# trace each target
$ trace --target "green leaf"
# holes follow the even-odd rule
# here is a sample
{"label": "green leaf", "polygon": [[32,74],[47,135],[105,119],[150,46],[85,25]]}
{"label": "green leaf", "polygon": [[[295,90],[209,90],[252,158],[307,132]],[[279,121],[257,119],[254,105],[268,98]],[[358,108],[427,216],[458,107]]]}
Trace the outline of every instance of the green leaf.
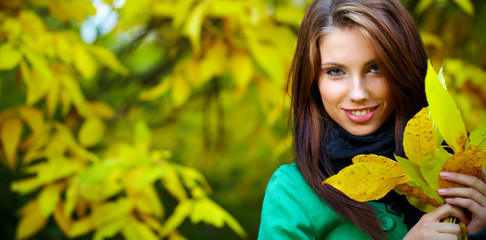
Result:
{"label": "green leaf", "polygon": [[478,129],[477,129],[472,132],[471,133],[469,137],[470,143],[470,145],[474,147],[475,148],[482,149],[480,150],[486,151],[486,128],[480,128]]}
{"label": "green leaf", "polygon": [[184,200],[179,203],[175,209],[173,213],[167,220],[164,225],[159,234],[159,237],[164,237],[166,236],[173,231],[188,217],[191,212],[193,208],[193,201],[191,200]]}
{"label": "green leaf", "polygon": [[447,159],[451,156],[448,152],[441,147],[437,148],[436,156],[430,154],[424,155],[421,160],[421,164],[420,169],[423,177],[432,189],[439,189],[439,174],[441,171],[442,167]]}
{"label": "green leaf", "polygon": [[80,175],[80,181],[81,183],[92,184],[98,183],[102,181],[108,177],[110,173],[116,169],[119,165],[119,161],[113,160],[105,160],[91,165],[84,170]]}
{"label": "green leaf", "polygon": [[467,133],[460,113],[454,101],[442,84],[439,79],[429,60],[428,65],[427,73],[425,81],[425,89],[431,117],[434,123],[438,128],[442,136],[449,146],[457,153],[465,150],[465,144],[467,140]]}
{"label": "green leaf", "polygon": [[442,198],[438,195],[437,190],[430,187],[427,182],[422,175],[421,171],[419,166],[416,165],[407,159],[400,157],[395,155],[395,158],[398,162],[405,173],[409,178],[413,180],[413,181],[426,195],[440,203],[443,202]]}
{"label": "green leaf", "polygon": [[474,7],[471,1],[469,0],[454,0],[456,3],[463,11],[472,16],[473,14],[474,16]]}
{"label": "green leaf", "polygon": [[202,221],[208,224],[210,224],[219,228],[223,227],[224,223],[227,223],[229,227],[233,229],[240,237],[244,238],[246,237],[246,233],[237,221],[222,208],[213,201],[208,198],[203,198],[195,201],[193,210],[190,216],[191,221],[195,224]]}

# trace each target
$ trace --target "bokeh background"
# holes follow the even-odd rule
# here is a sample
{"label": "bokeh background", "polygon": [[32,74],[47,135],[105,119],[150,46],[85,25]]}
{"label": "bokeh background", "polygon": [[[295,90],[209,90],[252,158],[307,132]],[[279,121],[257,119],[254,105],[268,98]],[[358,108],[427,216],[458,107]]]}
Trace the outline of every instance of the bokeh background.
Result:
{"label": "bokeh background", "polygon": [[[288,124],[289,98],[286,94],[286,80],[295,47],[298,29],[309,0],[0,0],[0,239],[256,239],[265,187],[274,170],[280,165],[292,161],[291,130]],[[448,89],[460,108],[468,130],[486,126],[486,0],[401,0],[416,21],[429,55],[436,69],[443,67]]]}

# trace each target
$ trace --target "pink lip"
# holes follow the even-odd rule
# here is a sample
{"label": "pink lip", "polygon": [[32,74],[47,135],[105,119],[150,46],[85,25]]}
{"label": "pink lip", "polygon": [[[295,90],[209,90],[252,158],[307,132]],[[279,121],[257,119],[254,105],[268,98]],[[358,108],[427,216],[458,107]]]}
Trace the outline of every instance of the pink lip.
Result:
{"label": "pink lip", "polygon": [[[373,107],[358,108],[352,109],[343,109],[344,112],[347,117],[352,121],[356,123],[364,123],[370,120],[375,114],[378,108],[379,107],[375,106]],[[369,110],[367,109],[373,109],[365,115],[357,116],[351,113],[351,111],[356,111]]]}

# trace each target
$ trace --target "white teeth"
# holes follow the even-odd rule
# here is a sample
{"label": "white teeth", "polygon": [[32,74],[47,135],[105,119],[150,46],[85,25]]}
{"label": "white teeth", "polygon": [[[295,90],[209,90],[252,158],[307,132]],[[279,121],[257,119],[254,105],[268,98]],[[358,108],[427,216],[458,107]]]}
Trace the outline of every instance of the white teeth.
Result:
{"label": "white teeth", "polygon": [[370,112],[371,110],[372,109],[368,109],[366,110],[350,111],[353,115],[360,116],[364,115]]}

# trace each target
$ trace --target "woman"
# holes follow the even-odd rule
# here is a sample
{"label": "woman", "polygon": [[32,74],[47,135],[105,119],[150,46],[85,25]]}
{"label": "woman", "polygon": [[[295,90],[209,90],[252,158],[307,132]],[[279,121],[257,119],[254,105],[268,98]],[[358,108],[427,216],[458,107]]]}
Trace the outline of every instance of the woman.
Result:
{"label": "woman", "polygon": [[438,191],[446,200],[446,204],[425,215],[414,208],[401,196],[392,192],[379,201],[366,203],[356,202],[330,186],[320,184],[328,177],[351,164],[351,158],[358,154],[376,154],[393,158],[393,153],[403,156],[402,135],[407,121],[422,108],[427,105],[424,88],[424,81],[427,65],[427,57],[421,40],[413,20],[403,6],[396,0],[316,0],[310,4],[301,26],[289,80],[292,101],[295,162],[280,167],[273,175],[268,185],[263,205],[259,239],[449,239],[461,239],[460,225],[441,222],[446,216],[455,216],[467,225],[468,233],[475,234],[486,228],[486,184],[474,177],[451,173],[441,173],[442,178],[470,187]]}

